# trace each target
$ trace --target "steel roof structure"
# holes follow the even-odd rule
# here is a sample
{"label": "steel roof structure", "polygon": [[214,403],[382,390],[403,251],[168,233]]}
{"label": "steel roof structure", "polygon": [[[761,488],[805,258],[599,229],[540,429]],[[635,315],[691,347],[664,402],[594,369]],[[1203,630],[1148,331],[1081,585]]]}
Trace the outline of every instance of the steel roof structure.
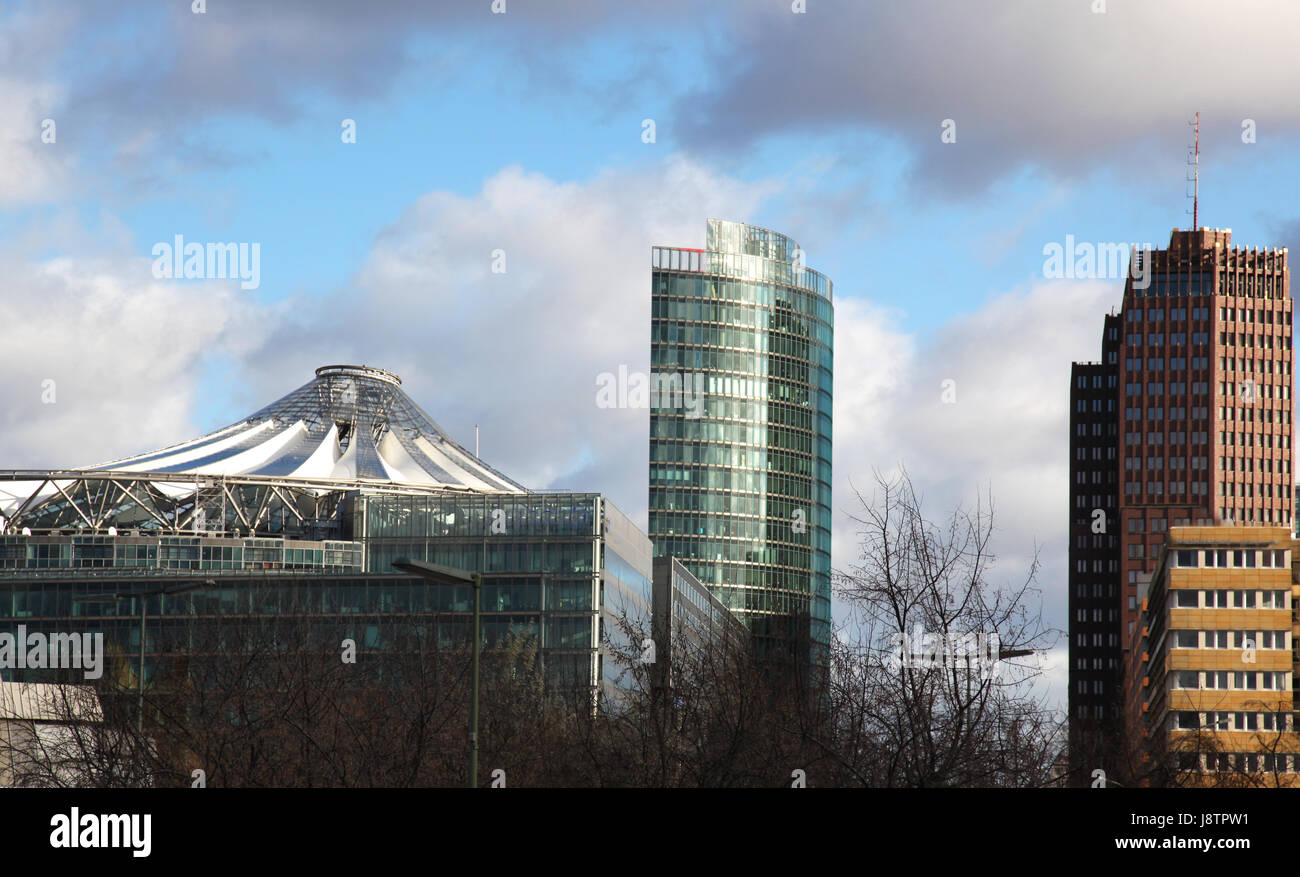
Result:
{"label": "steel roof structure", "polygon": [[316,378],[250,416],[207,435],[155,451],[75,470],[0,470],[0,534],[70,529],[95,531],[130,528],[176,533],[208,529],[301,530],[311,521],[334,519],[343,495],[349,491],[407,492],[527,493],[526,489],[458,444],[402,391],[399,376],[370,366],[330,365],[316,369]]}

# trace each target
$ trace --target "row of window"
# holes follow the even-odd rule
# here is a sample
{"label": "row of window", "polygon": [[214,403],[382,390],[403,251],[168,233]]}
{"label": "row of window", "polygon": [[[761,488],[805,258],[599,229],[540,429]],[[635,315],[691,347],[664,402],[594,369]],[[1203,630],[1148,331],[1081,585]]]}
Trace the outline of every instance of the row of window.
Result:
{"label": "row of window", "polygon": [[1259,359],[1252,357],[1219,357],[1219,370],[1229,372],[1233,371],[1266,374],[1291,375],[1291,363],[1285,360]]}
{"label": "row of window", "polygon": [[1252,731],[1281,731],[1288,730],[1290,726],[1290,717],[1285,713],[1261,712],[1211,711],[1203,713],[1188,711],[1177,711],[1173,717],[1173,728],[1179,730]]}
{"label": "row of window", "polygon": [[1289,510],[1284,510],[1245,508],[1230,508],[1225,506],[1219,509],[1219,516],[1225,524],[1230,525],[1234,521],[1239,521],[1247,523],[1282,524],[1290,526],[1294,523]]}
{"label": "row of window", "polygon": [[1300,772],[1300,756],[1292,756],[1282,753],[1181,753],[1179,757],[1179,769],[1184,770],[1195,770],[1203,772],[1288,773]]}
{"label": "row of window", "polygon": [[[1130,308],[1125,310],[1125,320],[1131,322],[1137,322],[1146,319],[1155,322],[1161,322],[1165,320],[1166,309],[1162,307],[1144,310],[1140,308]],[[1173,321],[1186,320],[1188,316],[1188,307],[1173,307],[1168,309],[1168,318]],[[1210,307],[1192,307],[1191,312],[1191,320],[1209,320]],[[1223,318],[1223,308],[1220,308],[1220,318]]]}
{"label": "row of window", "polygon": [[334,549],[285,548],[280,542],[273,548],[199,545],[197,538],[194,545],[168,545],[110,544],[78,545],[66,543],[8,544],[0,547],[0,569],[152,568],[170,570],[189,570],[320,569],[334,571],[359,571],[361,548]]}
{"label": "row of window", "polygon": [[[1142,457],[1138,455],[1125,456],[1125,471],[1139,471],[1144,468],[1161,471],[1165,470],[1166,458],[1162,456],[1150,456],[1146,457],[1145,467],[1142,463]],[[1186,457],[1176,456],[1168,458],[1168,468],[1174,470],[1181,470],[1187,468],[1194,470],[1208,470],[1208,456],[1194,456],[1190,458],[1190,468]],[[1222,462],[1224,458],[1220,458],[1222,469]]]}
{"label": "row of window", "polygon": [[[1187,408],[1183,406],[1177,406],[1166,408],[1162,406],[1150,406],[1145,409],[1145,418],[1152,420],[1206,420],[1209,416],[1209,406],[1195,406],[1190,409],[1190,419]],[[1137,407],[1127,407],[1125,411],[1125,420],[1133,421],[1142,419],[1144,409]]]}
{"label": "row of window", "polygon": [[1292,340],[1290,336],[1278,336],[1270,334],[1219,332],[1219,345],[1234,346],[1239,343],[1248,348],[1269,350],[1274,349],[1288,350],[1292,349]]}
{"label": "row of window", "polygon": [[1290,632],[1283,630],[1248,631],[1208,630],[1175,630],[1170,632],[1172,648],[1181,649],[1237,649],[1245,651],[1261,649],[1268,650],[1290,650]]}
{"label": "row of window", "polygon": [[[1115,595],[1115,586],[1113,582],[1106,583],[1091,583],[1092,598],[1099,599],[1104,597],[1113,598]],[[1079,583],[1076,587],[1076,593],[1079,598],[1086,598],[1089,596],[1088,589],[1090,587],[1088,583]]]}
{"label": "row of window", "polygon": [[[668,418],[652,417],[651,439],[673,439],[673,442],[656,442],[657,448],[685,447],[708,448],[712,454],[710,459],[699,458],[699,462],[708,462],[738,465],[765,466],[761,451],[768,448],[780,448],[809,454],[813,452],[814,437],[811,432],[803,432],[772,424],[752,423],[730,423],[713,420],[690,419],[686,418]],[[689,461],[690,456],[665,455],[653,457],[658,460]],[[705,442],[715,442],[721,445],[706,445]]]}
{"label": "row of window", "polygon": [[1213,282],[1209,274],[1197,274],[1190,277],[1186,275],[1169,276],[1161,275],[1149,278],[1144,286],[1134,284],[1132,288],[1134,299],[1151,298],[1164,300],[1174,297],[1199,297],[1213,294]]}
{"label": "row of window", "polygon": [[[1226,332],[1219,332],[1219,343],[1223,345],[1235,345],[1239,339],[1244,346],[1259,349],[1290,349],[1290,338],[1284,335]],[[1149,333],[1130,333],[1126,335],[1125,342],[1129,347],[1138,347],[1144,345],[1151,347],[1165,346],[1166,340],[1166,332],[1151,332]],[[1187,346],[1189,332],[1170,332],[1167,337],[1170,346]],[[1198,346],[1209,343],[1209,332],[1190,332],[1191,345]]]}
{"label": "row of window", "polygon": [[488,498],[397,496],[370,497],[366,502],[368,534],[372,537],[424,537],[479,536],[492,533],[493,524],[504,520],[506,535],[590,535],[594,533],[595,499],[591,497],[502,496],[498,494]]}
{"label": "row of window", "polygon": [[[652,322],[652,336],[655,341],[666,344],[731,348],[771,353],[769,335],[779,330],[792,334],[791,345],[781,349],[795,349],[802,358],[807,353],[815,355],[822,366],[829,357],[830,327],[819,321],[800,318],[789,313],[769,315],[760,310],[765,325],[758,329],[743,327],[733,321],[722,325],[690,323],[680,320],[654,318]],[[667,303],[661,302],[651,306],[661,310]],[[785,325],[774,324],[779,317]]]}
{"label": "row of window", "polygon": [[1290,551],[1283,549],[1265,549],[1261,550],[1241,549],[1178,549],[1175,554],[1175,565],[1181,568],[1243,568],[1290,569]]}
{"label": "row of window", "polygon": [[[253,614],[266,615],[326,613],[391,614],[473,611],[472,587],[409,583],[402,580],[367,581],[306,578],[293,583],[252,581],[236,587],[205,588],[188,594],[147,597],[147,614],[152,617]],[[91,602],[80,599],[87,596],[85,584],[51,583],[36,589],[0,590],[0,618],[115,617],[139,618],[141,597],[111,602]],[[546,579],[544,592],[540,578],[488,578],[482,584],[481,607],[484,612],[535,610],[592,610],[593,586],[591,577],[578,581]]]}
{"label": "row of window", "polygon": [[[752,303],[763,307],[814,315],[828,323],[834,318],[831,303],[819,295],[775,283],[763,282],[748,279],[730,280],[656,273],[653,277],[652,302],[669,295],[742,303]],[[761,275],[773,270],[785,276],[779,279],[787,282],[793,278],[788,264],[733,254],[711,253],[707,255],[711,263],[708,270],[714,273],[727,273],[742,267],[750,271],[757,271]],[[828,282],[814,271],[800,271],[801,281],[812,281],[820,287]]]}
{"label": "row of window", "polygon": [[[1105,561],[1099,560],[1092,560],[1092,573],[1103,573],[1103,562],[1106,567],[1105,571],[1113,573],[1118,571],[1118,562],[1114,560]],[[1076,572],[1083,573],[1088,572],[1088,560],[1078,560],[1076,563]]]}
{"label": "row of window", "polygon": [[[1281,485],[1266,484],[1256,485],[1250,483],[1240,484],[1233,482],[1218,482],[1218,495],[1223,497],[1272,498],[1286,499],[1292,495],[1290,489]],[[1162,481],[1146,481],[1145,492],[1140,481],[1126,482],[1124,493],[1130,496],[1145,494],[1150,495],[1162,495],[1166,492]],[[1208,485],[1203,482],[1193,482],[1189,487],[1182,481],[1169,482],[1168,494],[1179,495],[1190,492],[1191,495],[1208,495]],[[1102,483],[1100,478],[1094,478],[1092,483]],[[1084,483],[1084,479],[1078,478],[1078,483]],[[1108,483],[1114,479],[1107,479]]]}
{"label": "row of window", "polygon": [[[1182,432],[1169,432],[1168,445],[1188,445],[1188,433]],[[1146,444],[1155,445],[1165,445],[1165,432],[1146,432]],[[1208,431],[1191,432],[1191,445],[1203,445],[1208,444]],[[1127,432],[1125,438],[1125,445],[1134,446],[1142,444],[1142,432]]]}
{"label": "row of window", "polygon": [[[649,531],[657,536],[688,535],[709,535],[720,538],[735,538],[774,543],[810,544],[815,533],[815,525],[809,523],[807,509],[798,509],[799,515],[759,519],[725,515],[704,514],[700,515],[677,512],[650,512]],[[830,528],[822,528],[828,534]]]}
{"label": "row of window", "polygon": [[1257,690],[1290,691],[1291,687],[1290,673],[1278,671],[1250,672],[1212,671],[1180,671],[1170,674],[1169,688],[1180,690],[1232,690],[1253,691]]}
{"label": "row of window", "polygon": [[[1208,483],[1202,482],[1192,482],[1189,486],[1185,481],[1169,482],[1168,494],[1172,496],[1190,495],[1195,496],[1209,496]],[[1164,482],[1158,481],[1146,481],[1144,492],[1142,482],[1129,482],[1125,484],[1124,495],[1133,496],[1142,495],[1161,496],[1165,494]]]}
{"label": "row of window", "polygon": [[[1118,646],[1118,635],[1114,633],[1102,634],[1104,633],[1091,633],[1091,647],[1096,648],[1100,648],[1104,646],[1110,648],[1114,648]],[[1076,634],[1076,647],[1081,648],[1089,648],[1089,634],[1083,633]]]}
{"label": "row of window", "polygon": [[[1261,433],[1219,432],[1219,445],[1234,446],[1250,446],[1271,449],[1275,447],[1274,436],[1270,434]],[[1276,447],[1280,449],[1291,449],[1291,439],[1289,435],[1281,435],[1276,437]],[[1284,469],[1287,473],[1291,472],[1289,462]]]}
{"label": "row of window", "polygon": [[[1088,375],[1079,375],[1076,379],[1076,387],[1079,389],[1088,389],[1090,385]],[[1092,389],[1103,389],[1102,375],[1098,374],[1092,376],[1091,385]],[[1112,389],[1117,386],[1118,377],[1112,374],[1106,376],[1105,387]]]}
{"label": "row of window", "polygon": [[[1087,705],[1079,705],[1076,709],[1076,718],[1081,719],[1086,719],[1090,717],[1097,719],[1101,719],[1105,717],[1106,707],[1102,705],[1093,705],[1090,710]],[[1109,708],[1110,715],[1115,718],[1118,714],[1118,707],[1112,704]]]}
{"label": "row of window", "polygon": [[683,464],[679,467],[651,460],[649,477],[652,484],[670,484],[674,486],[752,492],[782,495],[805,501],[813,501],[813,493],[817,494],[817,501],[828,506],[830,489],[824,482],[812,482],[808,476],[789,476],[773,472],[756,471],[750,468],[731,468],[720,465]]}
{"label": "row of window", "polygon": [[[1256,458],[1249,457],[1219,457],[1219,468],[1226,471],[1256,472]],[[1267,459],[1258,460],[1258,471],[1273,474],[1275,470],[1273,459]],[[1276,472],[1281,473],[1285,470],[1282,463],[1287,461],[1279,461],[1276,467]]]}
{"label": "row of window", "polygon": [[[723,591],[728,589],[735,590],[784,589],[803,593],[806,597],[811,591],[815,596],[830,599],[830,567],[829,554],[818,554],[811,566],[807,564],[800,568],[767,567],[749,563],[718,560],[715,555],[692,555],[682,540],[663,538],[653,538],[656,556],[672,555],[677,557],[699,581],[707,583],[714,595],[724,602]],[[738,587],[743,582],[748,588]]]}
{"label": "row of window", "polygon": [[1174,608],[1192,608],[1285,609],[1289,608],[1289,591],[1283,590],[1199,590],[1177,589],[1172,592]]}
{"label": "row of window", "polygon": [[812,550],[808,548],[772,544],[759,540],[723,540],[683,534],[668,534],[652,533],[653,539],[661,554],[669,553],[680,558],[702,557],[756,564],[771,564],[805,570],[810,568]]}
{"label": "row of window", "polygon": [[[1275,375],[1291,375],[1290,363],[1284,360],[1264,359],[1244,356],[1242,357],[1219,357],[1218,364],[1220,371]],[[1145,371],[1165,372],[1166,357],[1129,357],[1124,360],[1125,372],[1136,373]],[[1170,372],[1180,372],[1188,370],[1189,357],[1174,356],[1167,359]],[[1190,360],[1190,370],[1209,370],[1209,358],[1204,356],[1192,356]],[[1140,388],[1141,384],[1125,383],[1127,393],[1133,394],[1132,386]],[[1085,388],[1080,383],[1079,388]]]}
{"label": "row of window", "polygon": [[[1125,371],[1130,372],[1151,371],[1164,372],[1166,360],[1162,355],[1158,357],[1133,357],[1125,359]],[[1169,370],[1176,372],[1187,370],[1189,358],[1182,356],[1169,357]],[[1190,356],[1191,370],[1209,369],[1209,357],[1205,356]]]}
{"label": "row of window", "polygon": [[[1086,494],[1080,493],[1075,496],[1076,507],[1096,509],[1101,508],[1113,509],[1115,504],[1115,494]],[[1091,523],[1087,518],[1076,519],[1076,524],[1086,524]]]}
{"label": "row of window", "polygon": [[[1168,384],[1170,396],[1180,396],[1188,394],[1188,381],[1172,381]],[[1165,395],[1165,383],[1161,381],[1152,381],[1145,384],[1145,392],[1150,395]],[[1197,395],[1209,394],[1209,381],[1192,381],[1190,394]],[[1143,384],[1139,382],[1125,384],[1125,394],[1129,397],[1135,397],[1143,394]]]}
{"label": "row of window", "polygon": [[1259,383],[1250,379],[1234,382],[1219,382],[1216,392],[1225,397],[1239,397],[1246,401],[1250,402],[1260,398],[1285,400],[1291,398],[1290,387],[1283,385],[1275,385],[1268,383]]}
{"label": "row of window", "polygon": [[1250,422],[1287,424],[1291,423],[1291,411],[1275,411],[1267,408],[1259,409],[1258,417],[1256,417],[1256,410],[1253,406],[1243,408],[1228,406],[1218,406],[1218,420],[1223,421]]}
{"label": "row of window", "polygon": [[[1166,335],[1162,332],[1154,332],[1145,334],[1146,344],[1150,346],[1164,346]],[[1175,346],[1186,346],[1188,333],[1182,332],[1168,333],[1169,344]],[[1208,343],[1209,332],[1191,332],[1192,345],[1203,345]],[[1142,346],[1144,335],[1139,333],[1130,333],[1126,338],[1126,343],[1130,346]]]}

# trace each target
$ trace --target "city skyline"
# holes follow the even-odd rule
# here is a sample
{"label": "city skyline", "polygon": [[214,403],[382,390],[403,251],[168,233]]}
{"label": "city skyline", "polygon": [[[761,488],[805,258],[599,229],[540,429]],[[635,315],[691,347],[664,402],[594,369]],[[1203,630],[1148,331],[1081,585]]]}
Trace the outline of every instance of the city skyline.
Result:
{"label": "city skyline", "polygon": [[[1067,400],[1068,362],[1094,355],[1098,315],[1120,304],[1122,277],[1053,276],[1045,248],[1163,240],[1170,227],[1190,224],[1184,181],[1192,114],[1201,112],[1201,225],[1231,226],[1238,240],[1286,246],[1299,241],[1292,143],[1300,122],[1289,95],[1287,32],[1300,13],[1281,4],[1243,4],[1278,23],[1260,34],[1257,15],[1217,16],[1215,3],[1112,5],[1103,15],[1082,4],[1003,3],[970,20],[943,14],[921,30],[905,8],[818,3],[796,16],[785,3],[756,12],[742,4],[625,4],[614,12],[569,4],[408,11],[381,2],[363,19],[337,4],[284,3],[278,27],[249,4],[230,2],[157,14],[142,5],[7,8],[0,208],[6,242],[0,257],[12,290],[1,306],[10,363],[0,402],[4,466],[85,465],[210,432],[295,385],[322,362],[370,363],[419,380],[419,401],[466,447],[479,425],[483,458],[531,487],[603,490],[644,528],[647,410],[599,408],[594,402],[600,373],[649,371],[646,254],[658,243],[702,248],[701,221],[722,216],[788,232],[837,283],[836,436],[832,567],[845,568],[856,558],[851,499],[873,468],[906,464],[937,511],[990,486],[1001,517],[998,576],[1013,580],[1040,546],[1046,618],[1068,629]],[[259,244],[256,282],[155,277],[156,244]],[[163,48],[148,65],[122,54],[122,35]],[[1053,697],[1065,705],[1065,642],[1052,654]],[[1222,37],[1187,57],[1208,15]],[[796,56],[778,69],[736,62],[780,52]],[[662,23],[676,14],[699,25],[670,35]],[[1167,39],[1153,48],[1141,35],[1158,29]],[[1158,102],[1133,85],[1154,81]]]}
{"label": "city skyline", "polygon": [[1100,360],[1073,364],[1069,392],[1071,402],[1070,695],[1072,731],[1094,735],[1090,746],[1078,745],[1080,758],[1097,758],[1096,747],[1109,740],[1137,738],[1142,703],[1134,686],[1133,654],[1145,592],[1172,527],[1228,525],[1293,527],[1293,323],[1286,249],[1234,245],[1230,229],[1173,229],[1167,248],[1151,248],[1134,255],[1120,309],[1105,315]]}

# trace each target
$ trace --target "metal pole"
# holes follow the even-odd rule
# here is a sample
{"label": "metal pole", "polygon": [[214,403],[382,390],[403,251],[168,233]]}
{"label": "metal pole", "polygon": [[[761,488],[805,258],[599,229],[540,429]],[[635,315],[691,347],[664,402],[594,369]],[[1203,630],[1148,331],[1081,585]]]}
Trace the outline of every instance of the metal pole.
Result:
{"label": "metal pole", "polygon": [[480,613],[481,573],[472,573],[474,596],[472,665],[472,691],[470,725],[470,788],[477,788],[478,738],[479,683],[480,663]]}
{"label": "metal pole", "polygon": [[138,699],[137,733],[142,737],[143,711],[143,680],[145,656],[145,635],[147,596],[143,595],[140,597],[141,603],[140,634],[140,646],[139,665],[137,677]]}

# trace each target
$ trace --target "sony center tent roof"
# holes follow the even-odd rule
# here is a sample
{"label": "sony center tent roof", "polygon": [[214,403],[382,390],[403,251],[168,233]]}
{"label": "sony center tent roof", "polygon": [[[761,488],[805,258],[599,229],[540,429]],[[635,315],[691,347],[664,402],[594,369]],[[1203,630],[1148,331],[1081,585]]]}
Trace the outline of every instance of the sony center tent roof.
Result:
{"label": "sony center tent roof", "polygon": [[233,478],[272,478],[325,489],[346,484],[407,486],[427,490],[444,488],[483,492],[525,493],[526,489],[476,457],[455,441],[401,390],[401,379],[391,372],[367,366],[332,365],[319,368],[311,381],[246,418],[207,435],[163,449],[87,467],[47,473],[9,473],[9,480],[0,481],[0,514],[11,516],[38,496],[55,492],[60,479],[122,473],[147,474],[153,482],[181,491],[206,476]]}

